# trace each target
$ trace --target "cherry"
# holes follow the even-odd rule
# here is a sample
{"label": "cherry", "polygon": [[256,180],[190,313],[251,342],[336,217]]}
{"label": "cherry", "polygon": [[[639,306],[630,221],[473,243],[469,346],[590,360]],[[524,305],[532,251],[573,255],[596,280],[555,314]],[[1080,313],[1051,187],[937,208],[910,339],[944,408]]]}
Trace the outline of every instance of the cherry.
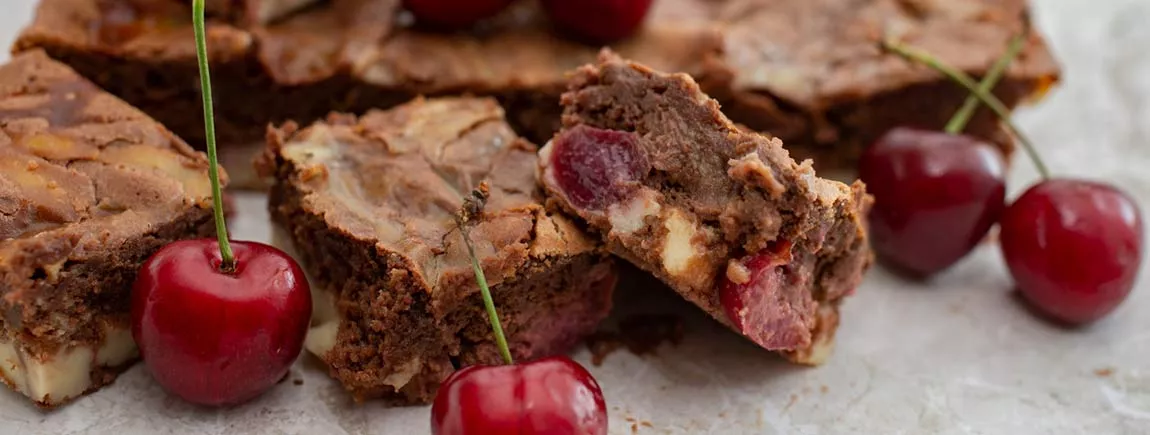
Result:
{"label": "cherry", "polygon": [[638,144],[638,136],[634,133],[578,125],[560,133],[552,142],[552,151],[549,158],[558,185],[574,207],[599,210],[626,197],[649,168],[646,158]]}
{"label": "cherry", "polygon": [[155,378],[167,391],[192,403],[215,406],[238,404],[256,397],[283,378],[301,350],[311,311],[309,286],[300,267],[286,254],[271,246],[250,242],[231,242],[235,256],[234,271],[222,272],[223,258],[215,240],[202,239],[176,242],[165,246],[144,263],[134,284],[132,296],[132,333],[145,364]]}
{"label": "cherry", "polygon": [[607,434],[607,414],[604,400],[599,386],[587,370],[567,357],[551,357],[526,363],[495,366],[470,366],[455,372],[442,384],[433,404],[431,422],[433,435],[475,435],[498,434],[539,435],[550,434]]}
{"label": "cherry", "polygon": [[513,2],[513,0],[404,0],[403,4],[405,8],[412,12],[418,22],[440,28],[454,29],[466,27],[481,20],[495,15],[503,10]]}
{"label": "cherry", "polygon": [[1023,296],[1042,313],[1067,324],[1082,324],[1094,321],[1113,311],[1131,292],[1141,262],[1143,250],[1143,225],[1139,208],[1129,196],[1111,186],[1095,182],[1065,179],[1051,179],[1031,187],[1006,210],[1001,221],[1001,248],[1009,269]]}
{"label": "cherry", "polygon": [[969,136],[905,128],[895,128],[885,134],[874,144],[865,150],[860,160],[859,176],[876,199],[869,216],[872,246],[881,259],[904,272],[921,277],[932,275],[949,267],[969,253],[985,236],[1004,210],[1006,164],[1000,152],[992,145]]}
{"label": "cherry", "polygon": [[541,0],[544,10],[559,29],[577,38],[590,43],[602,44],[616,41],[630,36],[638,30],[650,8],[653,0]]}
{"label": "cherry", "polygon": [[586,369],[566,357],[552,357],[519,364],[514,363],[482,268],[478,262],[470,236],[471,223],[481,217],[488,195],[488,184],[484,182],[466,198],[456,218],[492,328],[495,341],[506,364],[501,366],[470,366],[457,371],[447,378],[438,390],[432,407],[431,426],[433,435],[541,434],[574,434],[599,435],[607,433],[607,417],[604,400],[598,384]]}
{"label": "cherry", "polygon": [[732,281],[730,271],[724,278],[720,291],[720,301],[729,319],[741,333],[765,349],[797,349],[809,344],[812,318],[808,313],[814,310],[814,303],[805,292],[793,290],[799,277],[791,272],[791,244],[783,241],[764,251],[741,260],[737,266],[743,268],[746,281],[739,283]]}
{"label": "cherry", "polygon": [[212,406],[237,404],[254,398],[280,381],[300,352],[308,326],[312,305],[308,283],[299,265],[282,251],[264,244],[228,241],[215,139],[211,91],[204,24],[204,0],[193,0],[193,24],[203,100],[206,140],[217,240],[189,240],[168,244],[143,263],[134,283],[131,298],[132,333],[145,364],[158,382],[169,392],[193,403]]}

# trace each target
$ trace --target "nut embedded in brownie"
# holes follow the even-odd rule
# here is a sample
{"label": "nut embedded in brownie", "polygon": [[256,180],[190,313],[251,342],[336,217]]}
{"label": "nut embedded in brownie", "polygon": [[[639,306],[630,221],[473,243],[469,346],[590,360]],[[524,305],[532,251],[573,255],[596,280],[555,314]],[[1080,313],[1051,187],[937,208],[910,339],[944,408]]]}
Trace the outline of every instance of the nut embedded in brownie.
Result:
{"label": "nut embedded in brownie", "polygon": [[0,345],[0,381],[44,407],[56,406],[114,381],[117,373],[136,358],[136,349],[129,332],[130,290],[140,264],[165,243],[212,234],[207,160],[159,124],[122,101],[96,88],[69,68],[48,58],[42,51],[22,53],[0,68]]}
{"label": "nut embedded in brownie", "polygon": [[596,327],[608,312],[616,275],[611,261],[601,247],[565,216],[544,211],[535,181],[536,147],[515,135],[503,119],[503,111],[495,100],[478,98],[418,99],[387,111],[372,111],[361,117],[335,115],[302,130],[291,124],[269,133],[269,146],[259,165],[264,174],[276,176],[269,200],[273,221],[286,232],[313,285],[315,312],[305,347],[329,365],[331,374],[358,399],[383,398],[397,404],[429,403],[439,385],[458,365],[500,362],[466,250],[454,219],[465,194],[485,180],[492,190],[481,220],[469,231],[486,274],[515,359],[524,360],[566,351]]}
{"label": "nut embedded in brownie", "polygon": [[792,360],[805,363],[820,363],[832,345],[840,301],[858,285],[871,260],[862,219],[870,201],[860,182],[850,186],[816,177],[809,162],[796,163],[778,140],[738,128],[722,115],[716,102],[703,93],[689,75],[664,74],[604,52],[599,65],[579,68],[562,99],[564,128],[541,151],[539,177],[549,195],[563,209],[578,216],[602,236],[609,250],[662,279],[689,301],[766,349],[781,351]]}

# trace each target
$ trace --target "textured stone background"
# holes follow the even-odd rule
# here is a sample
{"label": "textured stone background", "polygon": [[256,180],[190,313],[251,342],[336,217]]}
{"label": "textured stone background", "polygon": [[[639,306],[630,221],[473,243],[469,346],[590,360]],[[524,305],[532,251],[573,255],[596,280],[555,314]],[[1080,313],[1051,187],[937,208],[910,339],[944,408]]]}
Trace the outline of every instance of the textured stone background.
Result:
{"label": "textured stone background", "polygon": [[[1145,272],[1133,296],[1111,318],[1084,330],[1066,331],[1034,319],[1016,300],[996,246],[989,245],[929,285],[908,284],[877,268],[847,305],[836,354],[824,368],[795,368],[752,347],[658,290],[642,310],[681,310],[688,321],[685,343],[644,358],[618,351],[592,370],[602,384],[609,403],[612,434],[851,434],[1150,434],[1150,290]],[[1131,192],[1144,205],[1150,200],[1150,0],[1035,0],[1036,18],[1066,70],[1063,84],[1038,106],[1023,111],[1017,119],[1040,146],[1053,169],[1062,174],[1109,180]],[[258,401],[226,412],[197,409],[166,396],[139,366],[126,373],[115,385],[53,413],[41,413],[8,391],[0,391],[0,434],[156,433],[219,434],[275,433],[427,434],[428,408],[386,409],[377,404],[353,406],[322,370],[305,358],[291,373],[304,384],[284,383]],[[240,219],[233,232],[241,238],[265,240],[270,236],[261,196],[242,197]],[[1,0],[0,45],[6,45],[31,14],[33,0]],[[1013,193],[1037,178],[1030,163],[1019,159],[1011,178]],[[586,364],[588,355],[581,350],[575,357]]]}

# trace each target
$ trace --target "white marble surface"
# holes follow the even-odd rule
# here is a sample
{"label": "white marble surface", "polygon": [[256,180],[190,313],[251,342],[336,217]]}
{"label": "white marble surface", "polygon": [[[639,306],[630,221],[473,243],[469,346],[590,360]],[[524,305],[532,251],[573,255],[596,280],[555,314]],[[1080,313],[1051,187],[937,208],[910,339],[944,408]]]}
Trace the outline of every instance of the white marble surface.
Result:
{"label": "white marble surface", "polygon": [[[609,405],[612,434],[1074,434],[1150,434],[1150,289],[1144,272],[1132,297],[1108,319],[1083,330],[1064,330],[1035,319],[1013,298],[1010,280],[995,246],[989,245],[928,285],[907,283],[877,268],[846,306],[837,352],[825,366],[814,369],[792,367],[758,350],[664,294],[652,301],[650,310],[683,310],[688,320],[685,343],[644,358],[617,351],[600,367],[590,367],[604,388]],[[1150,200],[1150,0],[1036,0],[1037,21],[1065,66],[1065,81],[1044,102],[1019,114],[1019,122],[1042,148],[1050,165],[1061,174],[1109,180],[1130,191],[1144,205]],[[139,365],[126,373],[114,385],[55,412],[42,413],[9,392],[0,390],[0,434],[243,434],[252,433],[317,434],[427,434],[428,408],[387,409],[377,404],[352,405],[321,369],[306,361],[293,368],[292,377],[305,381],[300,387],[286,382],[252,404],[229,410],[199,410],[166,396]],[[242,197],[239,221],[233,231],[241,238],[268,240],[269,234],[261,197]],[[0,44],[6,45],[31,14],[32,0],[1,0]],[[1013,193],[1036,179],[1031,165],[1020,160],[1011,177]],[[581,350],[575,356],[585,363],[589,354]]]}

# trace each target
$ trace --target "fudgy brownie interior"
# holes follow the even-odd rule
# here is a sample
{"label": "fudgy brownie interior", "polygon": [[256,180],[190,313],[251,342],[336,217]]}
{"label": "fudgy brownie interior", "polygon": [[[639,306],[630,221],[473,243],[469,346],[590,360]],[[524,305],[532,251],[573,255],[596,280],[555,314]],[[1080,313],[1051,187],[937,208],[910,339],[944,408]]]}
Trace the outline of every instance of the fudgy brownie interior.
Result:
{"label": "fudgy brownie interior", "polygon": [[800,362],[818,362],[818,347],[831,339],[840,300],[857,286],[871,259],[862,220],[870,200],[860,182],[850,186],[816,177],[810,162],[795,163],[779,140],[740,129],[722,115],[716,102],[705,95],[687,74],[663,74],[606,53],[598,66],[583,67],[574,75],[562,100],[564,129],[542,150],[540,178],[553,199],[564,209],[581,217],[602,236],[611,251],[662,279],[689,300],[765,348],[785,352]]}
{"label": "fudgy brownie interior", "polygon": [[536,147],[514,135],[503,119],[503,111],[494,99],[448,98],[412,101],[388,111],[372,111],[362,117],[335,116],[300,131],[290,125],[270,133],[269,148],[260,166],[277,179],[269,197],[273,220],[287,231],[312,280],[317,309],[306,346],[330,366],[332,375],[360,400],[381,397],[399,404],[430,402],[440,382],[459,365],[500,362],[455,216],[466,193],[486,180],[492,191],[481,219],[470,232],[516,358],[527,359],[564,352],[593,330],[608,312],[616,276],[611,261],[598,244],[566,217],[545,211],[535,183]]}

